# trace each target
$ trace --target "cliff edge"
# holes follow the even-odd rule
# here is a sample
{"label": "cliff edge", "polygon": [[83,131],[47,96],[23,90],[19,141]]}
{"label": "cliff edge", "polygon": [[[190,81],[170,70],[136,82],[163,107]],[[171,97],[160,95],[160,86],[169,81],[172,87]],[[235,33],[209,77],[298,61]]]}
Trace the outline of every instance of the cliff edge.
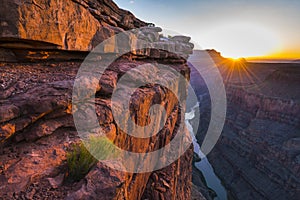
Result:
{"label": "cliff edge", "polygon": [[[94,165],[80,181],[67,182],[68,173],[67,154],[80,140],[72,116],[81,116],[81,112],[72,110],[72,90],[76,75],[84,59],[93,48],[106,39],[118,33],[135,28],[140,28],[139,37],[148,42],[155,43],[154,48],[162,44],[177,54],[156,48],[119,55],[116,49],[117,43],[106,50],[110,55],[119,57],[99,77],[99,81],[90,86],[96,88],[94,106],[99,124],[111,142],[119,148],[134,152],[150,152],[162,148],[172,140],[179,130],[181,113],[186,111],[179,105],[179,101],[184,101],[187,88],[174,73],[155,74],[150,70],[143,72],[142,76],[160,76],[172,83],[174,88],[182,91],[181,99],[177,99],[171,91],[159,85],[151,84],[136,89],[132,97],[130,110],[135,122],[145,126],[149,121],[148,114],[152,105],[159,104],[165,107],[167,120],[160,132],[150,138],[140,139],[126,134],[118,126],[112,113],[110,97],[120,78],[127,72],[139,66],[150,62],[154,65],[163,64],[167,65],[189,80],[189,68],[186,63],[186,58],[193,48],[188,37],[177,37],[165,42],[159,34],[162,29],[136,19],[130,12],[120,9],[111,0],[70,0],[60,1],[52,0],[16,1],[3,0],[0,7],[0,74],[0,199],[160,199],[190,199],[193,149],[192,144],[180,158],[168,166],[153,172],[143,173],[132,173],[113,170],[114,166],[122,165],[116,161],[105,165],[101,162]],[[152,165],[159,165],[159,160],[152,160]],[[132,87],[129,81],[124,87]]]}

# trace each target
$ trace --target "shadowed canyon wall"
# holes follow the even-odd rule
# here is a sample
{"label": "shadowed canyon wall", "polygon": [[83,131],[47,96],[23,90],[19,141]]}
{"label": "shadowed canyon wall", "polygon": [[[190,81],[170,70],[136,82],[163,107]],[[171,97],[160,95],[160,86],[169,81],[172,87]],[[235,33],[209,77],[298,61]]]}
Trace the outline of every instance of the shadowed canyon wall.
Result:
{"label": "shadowed canyon wall", "polygon": [[[214,168],[216,173],[222,181],[228,191],[234,199],[298,199],[300,194],[300,179],[299,175],[300,163],[299,164],[300,146],[299,140],[300,134],[300,116],[299,79],[300,70],[298,64],[277,64],[248,63],[241,61],[233,63],[231,60],[223,58],[215,52],[209,51],[218,67],[224,79],[224,83],[226,87],[227,103],[228,103],[226,121],[221,137],[213,150],[207,157]],[[198,96],[201,96],[201,120],[202,127],[198,132],[197,138],[200,144],[203,139],[210,117],[210,101],[207,89],[203,81],[197,77],[195,70],[191,69],[191,82],[197,89]]]}
{"label": "shadowed canyon wall", "polygon": [[300,103],[292,100],[281,99],[266,97],[262,95],[248,93],[241,89],[233,88],[228,88],[227,92],[229,104],[226,124],[224,128],[222,137],[215,149],[211,154],[209,158],[216,170],[216,172],[221,178],[237,199],[251,199],[255,198],[262,199],[298,199],[300,183],[299,180],[299,134],[299,123]]}

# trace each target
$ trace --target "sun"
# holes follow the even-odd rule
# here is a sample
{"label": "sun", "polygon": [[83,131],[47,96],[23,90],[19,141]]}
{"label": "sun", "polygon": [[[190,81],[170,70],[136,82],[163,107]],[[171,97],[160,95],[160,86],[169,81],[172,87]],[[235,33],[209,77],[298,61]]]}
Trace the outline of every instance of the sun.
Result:
{"label": "sun", "polygon": [[234,64],[241,63],[245,63],[246,59],[245,61],[245,58],[241,57],[232,57],[228,58],[228,61],[226,62],[236,63]]}
{"label": "sun", "polygon": [[230,57],[231,61],[237,62],[238,61],[242,58],[238,56],[236,57]]}
{"label": "sun", "polygon": [[243,57],[253,57],[266,56],[271,54],[280,46],[278,38],[275,31],[273,31],[260,24],[242,22],[238,23],[237,22],[233,23],[228,23],[220,24],[211,31],[205,33],[204,38],[209,42],[204,46],[209,46],[216,49],[221,52],[224,57],[236,59]]}

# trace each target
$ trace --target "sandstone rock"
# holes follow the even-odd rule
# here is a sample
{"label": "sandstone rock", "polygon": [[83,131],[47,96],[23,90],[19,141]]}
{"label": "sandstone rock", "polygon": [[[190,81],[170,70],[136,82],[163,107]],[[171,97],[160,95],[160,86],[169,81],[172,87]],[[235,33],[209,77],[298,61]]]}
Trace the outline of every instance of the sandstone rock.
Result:
{"label": "sandstone rock", "polygon": [[[157,197],[162,199],[162,197],[165,199],[173,199],[173,198],[182,200],[187,199],[191,199],[191,189],[192,191],[191,185],[184,184],[178,189],[179,185],[175,183],[183,183],[191,175],[189,175],[192,165],[187,163],[192,163],[192,158],[188,155],[193,152],[193,148],[191,146],[184,155],[181,156],[179,160],[167,167],[159,171],[153,172],[148,182],[147,187],[142,199],[156,199]],[[172,173],[175,171],[169,169],[176,169],[180,171],[181,175],[177,180]],[[175,187],[178,192],[175,195],[171,190]],[[189,172],[183,171],[188,169]]]}
{"label": "sandstone rock", "polygon": [[[74,131],[72,134],[68,131],[60,131],[50,136],[46,140],[45,138],[36,143],[32,143],[14,144],[14,148],[4,147],[4,154],[0,154],[0,165],[4,166],[3,173],[3,177],[1,177],[0,182],[1,184],[0,197],[6,199],[12,199],[14,194],[18,193],[18,194],[22,191],[26,191],[26,188],[31,184],[37,180],[39,180],[43,177],[48,177],[52,178],[57,176],[58,170],[62,163],[66,158],[65,146],[71,145],[66,141],[67,135],[74,135]],[[31,194],[27,193],[27,195],[35,195]],[[56,153],[53,154],[54,149]]]}
{"label": "sandstone rock", "polygon": [[49,178],[47,179],[52,187],[53,188],[55,189],[59,187],[63,184],[64,178],[65,175],[63,174],[59,174],[59,175],[53,178]]}
{"label": "sandstone rock", "polygon": [[155,33],[162,32],[162,28],[158,27],[142,27],[140,30],[144,33],[150,33],[157,32]]}
{"label": "sandstone rock", "polygon": [[159,34],[154,32],[152,33],[146,33],[146,36],[149,42],[155,42],[159,40]]}
{"label": "sandstone rock", "polygon": [[163,49],[167,51],[174,52],[175,52],[175,48],[176,44],[168,41],[169,42],[155,42],[153,43],[153,47],[157,49]]}
{"label": "sandstone rock", "polygon": [[[38,40],[60,45],[62,49],[75,50],[88,50],[90,49],[89,45],[100,26],[97,20],[85,9],[79,5],[69,0],[67,1],[59,2],[51,1],[48,3],[44,1],[39,1],[32,3],[25,3],[25,1],[18,3],[18,1],[4,1],[3,3],[4,7],[1,7],[1,16],[2,22],[7,22],[8,26],[2,27],[1,32],[1,38],[16,38],[32,40]],[[5,14],[9,10],[11,14]],[[20,16],[32,16],[23,18]],[[65,6],[69,9],[64,10]]]}
{"label": "sandstone rock", "polygon": [[[51,44],[59,45],[61,49],[70,50],[90,50],[105,39],[117,33],[116,31],[117,27],[120,27],[119,31],[146,26],[148,24],[137,19],[130,13],[118,8],[111,0],[103,1],[90,0],[88,1],[76,1],[68,0],[59,2],[52,0],[50,1],[38,0],[30,2],[13,0],[4,0],[0,9],[1,26],[0,33],[0,37],[1,41],[10,40],[10,38],[25,40],[33,40],[47,42],[51,47]],[[105,22],[109,25],[101,25],[101,22]]]}
{"label": "sandstone rock", "polygon": [[74,127],[74,124],[71,115],[67,115],[64,117],[53,119],[51,119],[39,122],[32,127],[26,134],[22,134],[26,141],[27,140],[31,140],[33,141],[39,138],[47,136],[52,134],[58,129],[63,127],[65,128],[70,127]]}
{"label": "sandstone rock", "polygon": [[187,54],[192,54],[192,52],[193,52],[191,47],[190,46],[190,45],[179,43],[180,44],[176,43],[175,46],[175,51],[180,53]]}
{"label": "sandstone rock", "polygon": [[[4,148],[4,153],[0,155],[0,166],[4,165],[5,178],[0,178],[2,184],[0,197],[11,198],[14,190],[17,195],[37,198],[43,194],[58,196],[58,198],[95,198],[101,196],[110,199],[114,198],[119,199],[139,199],[145,193],[151,173],[139,174],[126,174],[114,171],[100,163],[86,176],[85,180],[71,187],[61,183],[61,178],[64,173],[64,167],[66,151],[70,145],[78,140],[75,133],[69,130],[74,129],[70,102],[74,79],[81,63],[59,63],[55,62],[40,64],[8,64],[0,68],[2,74],[6,77],[10,74],[16,78],[18,74],[22,74],[15,83],[16,93],[12,94],[7,100],[1,100],[5,109],[0,109],[2,114],[2,121],[1,126],[5,126],[6,133],[5,138],[1,138],[2,142],[13,145],[14,149]],[[134,152],[145,152],[158,149],[164,144],[169,142],[175,133],[176,125],[179,115],[178,103],[171,93],[158,86],[149,85],[145,88],[138,89],[132,99],[132,109],[133,119],[141,124],[146,124],[148,119],[145,113],[149,113],[149,109],[152,104],[160,103],[164,104],[169,117],[163,132],[152,138],[141,140],[129,136],[121,131],[116,125],[111,110],[110,102],[106,95],[110,93],[115,89],[118,78],[139,65],[143,65],[146,61],[131,61],[126,58],[121,58],[109,67],[103,78],[89,85],[98,87],[97,98],[93,103],[98,119],[97,124],[101,126],[112,140],[119,146]],[[156,194],[161,198],[167,199],[177,194],[178,199],[184,199],[189,198],[190,185],[177,185],[175,179],[180,179],[181,183],[190,182],[191,176],[189,169],[192,158],[192,148],[177,162],[181,162],[165,168],[160,176],[165,173],[168,178],[161,179],[160,192]],[[184,90],[185,86],[179,87],[177,81],[178,77],[167,71],[155,74],[149,69],[140,77],[132,76],[133,80],[139,81],[149,77],[150,81],[155,80],[155,76],[162,76],[165,80],[174,82],[172,90]],[[172,67],[187,77],[189,71],[186,65],[174,62]],[[178,171],[186,172],[181,178],[173,175]],[[2,83],[6,86],[11,79],[4,79]],[[143,163],[150,162],[147,157],[142,158]],[[131,82],[127,82],[126,87],[131,87]],[[7,114],[6,110],[12,110],[11,114]],[[45,188],[52,188],[51,191],[45,191]],[[37,181],[41,185],[34,185]],[[124,98],[121,93],[120,100]],[[79,112],[75,110],[74,116]],[[184,99],[184,94],[180,98]],[[160,161],[150,161],[154,163]],[[18,158],[22,158],[19,162]]]}
{"label": "sandstone rock", "polygon": [[0,123],[3,122],[8,121],[17,117],[20,115],[20,111],[18,107],[13,105],[3,105],[5,106],[1,106],[0,113]]}
{"label": "sandstone rock", "polygon": [[[138,38],[151,43],[160,42],[159,32],[163,30],[159,27],[155,27],[136,18],[129,12],[121,9],[110,0],[90,0],[86,1],[78,0],[68,0],[60,2],[53,0],[48,1],[42,0],[34,1],[30,2],[14,0],[13,1],[5,0],[0,10],[1,25],[0,34],[1,47],[6,49],[0,51],[0,60],[9,61],[21,61],[77,59],[84,59],[86,55],[81,55],[75,52],[69,54],[60,50],[90,51],[100,43],[114,35],[124,31],[136,28],[141,28]],[[175,36],[173,42],[168,41],[163,46],[171,46],[163,50],[174,49],[174,42],[181,43],[176,45],[176,50],[179,56],[187,58],[193,48],[193,44],[188,44],[188,37],[182,36]],[[139,44],[135,44],[137,35],[133,34],[129,34],[126,38],[118,40],[104,46],[103,52],[108,53],[117,53],[121,52],[118,47],[136,46],[139,50]],[[158,58],[167,58],[166,54],[160,52],[160,54],[155,53],[149,54],[150,50],[142,49],[135,54]],[[4,99],[8,97],[13,93],[13,87],[2,95]],[[10,10],[9,14],[6,10]],[[32,50],[28,51],[29,47]]]}
{"label": "sandstone rock", "polygon": [[17,59],[14,53],[10,50],[2,48],[0,48],[0,61],[7,62],[16,62],[17,60]]}
{"label": "sandstone rock", "polygon": [[101,87],[101,88],[100,92],[107,95],[111,95],[112,94],[114,89],[116,88],[117,84],[118,77],[118,73],[117,73],[113,71],[106,71],[103,75],[100,81]]}
{"label": "sandstone rock", "polygon": [[[139,77],[131,76],[132,80],[125,83],[123,89],[133,87],[133,81],[141,81],[146,78],[152,81],[160,77],[172,83],[170,90],[182,91],[178,100],[172,92],[160,86],[151,84],[136,89],[131,99],[130,113],[121,119],[125,121],[131,120],[140,125],[146,125],[149,121],[148,115],[152,105],[161,104],[165,108],[167,120],[160,132],[152,137],[143,139],[132,137],[124,132],[116,122],[116,117],[112,115],[110,95],[115,88],[119,78],[130,70],[151,61],[166,63],[189,80],[189,71],[185,60],[174,54],[158,49],[144,49],[122,56],[108,68],[104,75],[87,72],[77,78],[86,86],[84,90],[72,91],[75,78],[81,63],[76,61],[83,60],[89,51],[102,41],[125,30],[144,27],[139,33],[144,40],[137,44],[137,36],[133,34],[124,34],[124,38],[114,41],[104,47],[103,51],[114,57],[120,52],[119,45],[142,47],[144,42],[158,42],[161,29],[136,19],[130,12],[120,9],[110,0],[68,0],[64,1],[48,0],[35,0],[30,2],[23,0],[4,0],[0,10],[0,47],[8,52],[0,51],[1,60],[6,62],[0,64],[0,149],[0,199],[39,199],[43,198],[64,199],[141,199],[149,194],[161,199],[189,199],[191,190],[191,176],[192,146],[175,162],[163,169],[147,173],[125,173],[111,169],[117,167],[122,170],[122,165],[117,162],[105,163],[99,162],[79,183],[67,184],[63,180],[66,175],[66,155],[72,144],[80,141],[74,126],[73,116],[80,117],[85,124],[95,109],[97,117],[90,128],[92,133],[99,134],[99,124],[109,139],[121,148],[136,153],[154,151],[169,143],[176,134],[179,126],[180,113],[185,110],[177,104],[186,100],[187,86],[179,82],[179,76],[167,71],[157,74],[148,69]],[[72,92],[82,94],[88,99],[95,95],[96,99],[80,111],[78,104],[71,104]],[[143,154],[140,159],[140,166],[147,164],[155,166],[170,159],[162,157],[161,160],[154,160]],[[162,44],[168,47],[164,50],[174,49],[179,41]],[[153,182],[148,179],[153,176],[158,182],[156,189],[151,188]],[[6,63],[14,59],[14,55],[20,61],[28,63]],[[123,102],[126,92],[119,95],[119,103]],[[183,54],[187,53],[185,47],[177,49]],[[93,61],[103,59],[101,55],[97,55]],[[171,151],[176,153],[178,148]]]}
{"label": "sandstone rock", "polygon": [[191,39],[191,37],[185,36],[179,35],[181,36],[174,36],[170,38],[170,40],[177,41],[184,43],[189,43],[189,42]]}
{"label": "sandstone rock", "polygon": [[82,185],[82,186],[79,190],[74,192],[70,192],[66,199],[102,199],[106,200],[115,199],[122,199],[122,195],[119,191],[126,180],[126,173],[121,172],[113,170],[113,165],[118,165],[118,163],[110,163],[111,168],[104,164],[99,162],[95,168],[85,177],[86,183]]}

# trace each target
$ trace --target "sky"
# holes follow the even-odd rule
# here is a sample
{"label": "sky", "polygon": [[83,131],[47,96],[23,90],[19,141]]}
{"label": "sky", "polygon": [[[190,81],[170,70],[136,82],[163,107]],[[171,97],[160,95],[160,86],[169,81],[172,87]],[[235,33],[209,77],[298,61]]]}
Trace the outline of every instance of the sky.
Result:
{"label": "sky", "polygon": [[135,16],[144,21],[153,23],[158,26],[169,31],[174,35],[181,34],[190,36],[197,49],[215,49],[227,57],[237,58],[242,57],[264,57],[275,58],[300,59],[300,0],[113,0],[122,8],[131,11]]}

